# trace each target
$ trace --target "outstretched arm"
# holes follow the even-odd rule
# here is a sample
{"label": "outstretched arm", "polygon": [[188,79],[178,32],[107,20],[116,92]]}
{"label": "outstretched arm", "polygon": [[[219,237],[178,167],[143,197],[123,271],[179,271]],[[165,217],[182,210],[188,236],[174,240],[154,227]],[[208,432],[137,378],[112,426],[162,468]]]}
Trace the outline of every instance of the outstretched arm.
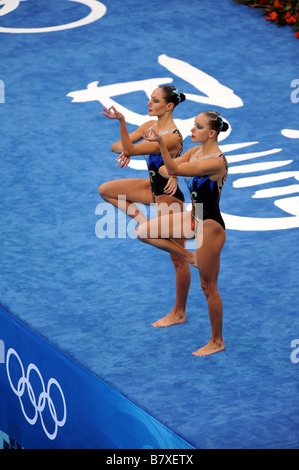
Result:
{"label": "outstretched arm", "polygon": [[118,143],[113,144],[111,150],[117,153],[123,153],[126,155],[131,155],[131,153],[133,146],[132,142],[128,133],[124,116],[119,112],[113,106],[108,109],[104,107],[102,108],[104,112],[100,113],[103,115],[113,120],[115,119],[119,121],[120,127],[121,141],[117,142]]}
{"label": "outstretched arm", "polygon": [[[104,112],[101,114],[111,119],[115,119],[119,120],[120,126],[121,141],[117,142],[112,146],[111,150],[117,153],[123,153],[128,156],[134,156],[152,154],[160,153],[159,143],[153,140],[149,142],[145,140],[137,144],[134,143],[143,139],[143,132],[147,130],[153,124],[156,122],[155,120],[142,124],[137,130],[130,134],[128,133],[124,116],[112,106],[109,109],[103,108]],[[168,133],[165,137],[165,144],[171,153],[176,154],[178,150],[178,138],[177,134]]]}
{"label": "outstretched arm", "polygon": [[124,115],[117,111],[115,107],[112,106],[108,109],[102,107],[103,111],[101,114],[111,119],[115,119],[119,121],[120,128],[120,132],[121,140],[112,145],[111,150],[117,153],[123,153],[128,156],[140,155],[144,154],[155,153],[159,152],[159,146],[154,142],[142,142],[138,147],[133,144],[137,142],[143,138],[142,134],[145,129],[149,126],[148,122],[142,125],[134,132],[130,134],[128,132]]}

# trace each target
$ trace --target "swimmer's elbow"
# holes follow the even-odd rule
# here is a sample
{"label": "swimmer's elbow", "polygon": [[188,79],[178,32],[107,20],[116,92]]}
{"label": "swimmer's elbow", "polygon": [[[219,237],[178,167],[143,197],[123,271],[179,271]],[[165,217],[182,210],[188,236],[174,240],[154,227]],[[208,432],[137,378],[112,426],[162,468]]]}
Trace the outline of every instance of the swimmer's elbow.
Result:
{"label": "swimmer's elbow", "polygon": [[114,142],[111,146],[111,152],[118,153],[118,154],[122,153],[122,148],[121,143],[120,145],[117,141],[115,144]]}
{"label": "swimmer's elbow", "polygon": [[170,177],[177,176],[178,176],[179,173],[177,168],[173,169],[168,169],[168,173]]}

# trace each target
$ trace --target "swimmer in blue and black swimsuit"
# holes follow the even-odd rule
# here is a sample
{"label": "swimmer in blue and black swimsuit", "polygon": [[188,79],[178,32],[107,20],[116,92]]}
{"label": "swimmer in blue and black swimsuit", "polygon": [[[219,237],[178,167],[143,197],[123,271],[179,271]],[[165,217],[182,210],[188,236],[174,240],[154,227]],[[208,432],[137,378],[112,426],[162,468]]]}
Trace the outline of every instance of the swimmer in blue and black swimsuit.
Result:
{"label": "swimmer in blue and black swimsuit", "polygon": [[[168,134],[165,138],[168,142],[172,153],[177,157],[181,154],[183,139],[179,132],[173,119],[173,112],[176,106],[185,100],[186,96],[175,87],[171,85],[161,85],[152,92],[148,104],[150,121],[143,123],[134,131],[129,134],[126,126],[125,117],[113,107],[108,109],[104,108],[101,114],[111,119],[119,119],[120,131],[120,140],[112,144],[111,150],[119,155],[117,159],[119,165],[124,168],[129,164],[131,156],[144,155],[147,162],[150,178],[124,178],[102,183],[99,188],[99,194],[103,199],[134,218],[139,225],[148,219],[136,204],[149,205],[154,201],[162,205],[157,210],[162,211],[165,207],[170,205],[177,200],[176,206],[179,205],[182,214],[184,197],[182,192],[177,186],[174,179],[169,177],[164,168],[162,171],[163,161],[157,145],[151,145],[143,139],[143,132],[154,125],[158,130],[163,129],[162,134]],[[176,275],[175,285],[176,293],[175,305],[169,313],[152,324],[156,327],[169,326],[176,323],[182,323],[186,321],[186,305],[191,278],[189,264],[176,255],[171,255],[171,260],[174,266]],[[184,240],[177,240],[178,244],[184,245]]]}
{"label": "swimmer in blue and black swimsuit", "polygon": [[[192,227],[195,231],[195,226],[198,221],[195,212],[195,203],[201,203],[203,206],[202,220],[212,219],[218,222],[225,230],[225,225],[220,211],[219,204],[222,188],[225,182],[227,176],[228,168],[227,160],[223,154],[221,154],[217,157],[223,159],[226,168],[226,172],[222,178],[221,182],[213,181],[207,176],[202,176],[184,177],[185,180],[190,193],[192,204]],[[191,157],[189,161],[193,161],[197,159],[198,154],[203,150],[201,146]],[[197,160],[201,161],[208,158],[217,156],[217,153]]]}
{"label": "swimmer in blue and black swimsuit", "polygon": [[[150,141],[157,141],[168,175],[184,176],[192,199],[192,211],[186,211],[178,214],[164,215],[141,224],[136,230],[136,235],[147,243],[160,249],[180,257],[199,269],[201,285],[207,300],[212,333],[210,341],[192,354],[199,356],[209,355],[225,349],[222,333],[223,307],[217,284],[220,265],[220,255],[226,239],[225,226],[219,207],[219,201],[223,185],[226,179],[228,171],[227,161],[218,145],[218,133],[227,131],[229,127],[217,111],[204,111],[195,118],[194,126],[191,131],[192,142],[201,144],[183,154],[177,161],[172,158],[162,137],[152,129],[144,133],[144,138]],[[174,237],[176,233],[182,234],[185,239],[191,239],[195,236],[197,241],[196,250],[191,252],[180,246],[175,242]],[[198,217],[196,204],[200,204],[199,209],[203,208],[203,215]],[[154,227],[156,231],[153,238],[148,237]],[[168,229],[168,238],[165,237],[165,225]],[[190,228],[190,215],[192,224]]]}

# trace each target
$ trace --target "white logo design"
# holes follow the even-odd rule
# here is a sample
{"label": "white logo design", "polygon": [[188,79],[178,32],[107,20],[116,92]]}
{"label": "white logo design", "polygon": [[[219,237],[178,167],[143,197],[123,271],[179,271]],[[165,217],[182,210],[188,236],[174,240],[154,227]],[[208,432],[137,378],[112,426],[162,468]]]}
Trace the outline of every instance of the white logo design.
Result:
{"label": "white logo design", "polygon": [[[261,231],[287,229],[299,227],[299,197],[295,196],[274,200],[274,205],[293,216],[288,217],[270,218],[245,217],[226,214],[223,215],[227,228],[246,231],[255,230]],[[299,182],[299,171],[285,171],[277,173],[271,173],[258,176],[249,176],[236,179],[233,183],[233,188],[246,188],[264,184],[293,179]],[[270,170],[291,164],[294,160],[282,160],[278,161],[273,161],[257,163],[246,163],[243,165],[229,167],[229,174],[248,174],[261,171]],[[253,199],[281,197],[299,192],[299,184],[287,184],[289,185],[256,190],[252,197]],[[237,163],[281,152],[282,148],[275,148],[262,152],[256,152],[231,156],[227,155],[227,159],[229,163]],[[220,146],[224,153],[229,150],[232,150],[231,146]],[[259,142],[251,142],[244,145],[252,145]]]}
{"label": "white logo design", "polygon": [[[196,89],[204,93],[204,95],[186,93],[187,100],[208,105],[229,109],[243,106],[243,101],[230,89],[211,76],[183,61],[163,55],[158,56],[158,63],[174,74],[192,85]],[[142,115],[134,112],[117,103],[112,97],[143,90],[149,98],[154,88],[162,84],[170,83],[174,80],[169,77],[164,77],[138,81],[119,83],[103,86],[98,86],[99,81],[88,84],[87,89],[70,92],[67,96],[73,98],[72,102],[79,102],[98,101],[105,107],[115,106],[119,111],[125,115],[128,123],[138,126],[148,119],[148,115]],[[299,196],[274,200],[274,205],[291,215],[286,217],[265,218],[259,217],[248,217],[223,213],[226,227],[230,229],[251,231],[252,230],[278,230],[299,227]],[[260,143],[255,141],[224,145],[220,146],[229,163],[229,175],[247,174],[271,170],[291,164],[294,160],[286,160],[251,163],[246,162],[281,152],[283,148],[274,148],[259,152],[243,153],[236,155],[229,155],[230,152]],[[285,171],[280,173],[272,173],[259,176],[243,177],[236,179],[233,183],[233,187],[238,189],[285,180],[294,179],[299,182],[299,171]],[[289,184],[283,187],[274,187],[270,189],[260,189],[253,194],[251,198],[270,198],[284,196],[299,192],[299,184]],[[184,138],[189,135],[194,122],[194,116],[189,119],[175,119],[176,124],[180,130]],[[143,170],[147,169],[145,161],[131,159],[129,166],[135,169]],[[299,138],[299,130],[282,129],[281,134],[288,138]],[[232,131],[231,126],[227,132],[220,134],[219,142],[226,139]],[[234,166],[234,163],[245,162],[245,164]]]}
{"label": "white logo design", "polygon": [[[171,58],[165,55],[159,55],[158,62],[170,71],[191,84],[198,90],[206,94],[208,96],[186,93],[187,100],[199,103],[204,103],[213,106],[220,106],[226,108],[233,108],[243,106],[242,100],[230,89],[212,77],[196,68],[183,61]],[[118,96],[137,91],[144,91],[149,99],[154,88],[166,83],[170,83],[174,80],[169,77],[160,77],[151,79],[113,84],[99,87],[97,81],[88,84],[87,89],[68,93],[68,96],[73,98],[72,102],[81,102],[98,101],[106,107],[115,106],[121,112],[125,114],[127,122],[138,126],[148,120],[148,115],[142,115],[129,110],[116,102],[112,97]],[[195,116],[188,119],[174,119],[184,138],[190,135],[190,130],[194,123]],[[230,129],[226,134],[225,139],[230,133]]]}
{"label": "white logo design", "polygon": [[[45,433],[49,439],[53,440],[57,437],[58,428],[65,425],[67,412],[65,398],[62,390],[56,379],[52,378],[48,381],[47,388],[45,386],[43,379],[39,370],[33,363],[29,364],[26,374],[25,373],[23,364],[17,352],[12,348],[10,348],[7,353],[6,364],[7,375],[12,389],[19,399],[22,411],[25,418],[29,424],[34,425],[36,422],[39,415]],[[10,372],[10,356],[15,356],[19,363],[22,374],[15,387],[12,382]],[[62,419],[58,419],[57,412],[50,394],[52,386],[55,386],[58,390],[60,394],[63,406],[63,415]],[[30,382],[30,375],[33,370],[38,376],[41,384],[42,390],[38,397],[36,395]],[[55,425],[53,433],[49,432],[45,424],[43,416],[43,412],[45,409],[47,403],[47,405]],[[27,389],[27,393],[34,409],[34,413],[33,417],[28,416],[25,403],[22,399],[25,391],[25,386]]]}
{"label": "white logo design", "polygon": [[[35,33],[52,32],[75,28],[89,24],[98,20],[103,16],[104,16],[107,10],[106,6],[102,3],[96,0],[66,0],[78,3],[83,4],[89,7],[91,11],[87,16],[77,21],[70,23],[62,25],[45,27],[41,28],[12,28],[0,27],[0,32],[9,33]],[[19,7],[21,2],[28,1],[30,0],[0,0],[0,6],[3,5],[0,11],[0,16],[6,15],[14,10]]]}
{"label": "white logo design", "polygon": [[0,10],[0,16],[3,16],[9,13],[14,10],[19,6],[21,1],[27,1],[25,0],[0,0],[0,6],[2,6],[2,8]]}

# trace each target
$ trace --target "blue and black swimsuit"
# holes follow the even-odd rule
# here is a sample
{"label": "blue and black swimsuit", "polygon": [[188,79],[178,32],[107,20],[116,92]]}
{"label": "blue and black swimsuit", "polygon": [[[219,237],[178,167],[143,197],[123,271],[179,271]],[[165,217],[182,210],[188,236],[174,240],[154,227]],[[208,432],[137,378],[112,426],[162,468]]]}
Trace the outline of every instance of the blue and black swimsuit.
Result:
{"label": "blue and black swimsuit", "polygon": [[[193,224],[191,228],[195,229],[195,225],[198,221],[195,212],[195,203],[199,203],[203,204],[203,220],[210,219],[214,220],[220,224],[225,230],[225,225],[221,214],[219,205],[222,188],[226,179],[228,171],[228,164],[225,155],[221,154],[217,156],[225,162],[226,171],[225,174],[220,182],[214,181],[207,176],[201,176],[185,177],[185,180],[190,193],[192,204],[192,220]],[[202,147],[191,156],[190,161],[196,160],[197,154],[201,151]],[[216,156],[217,154],[201,158],[201,160]]]}
{"label": "blue and black swimsuit", "polygon": [[[150,179],[150,184],[153,195],[154,203],[156,197],[160,195],[165,195],[164,189],[167,184],[168,179],[161,176],[159,172],[159,168],[164,165],[164,162],[161,153],[151,154],[144,156],[147,163]],[[173,129],[175,130],[161,131],[159,134],[161,135],[172,132],[178,134],[181,140],[181,146],[179,152],[172,158],[176,158],[181,155],[183,148],[183,139],[178,129]],[[176,193],[172,196],[184,202],[184,196],[182,192],[178,186],[177,187]]]}

